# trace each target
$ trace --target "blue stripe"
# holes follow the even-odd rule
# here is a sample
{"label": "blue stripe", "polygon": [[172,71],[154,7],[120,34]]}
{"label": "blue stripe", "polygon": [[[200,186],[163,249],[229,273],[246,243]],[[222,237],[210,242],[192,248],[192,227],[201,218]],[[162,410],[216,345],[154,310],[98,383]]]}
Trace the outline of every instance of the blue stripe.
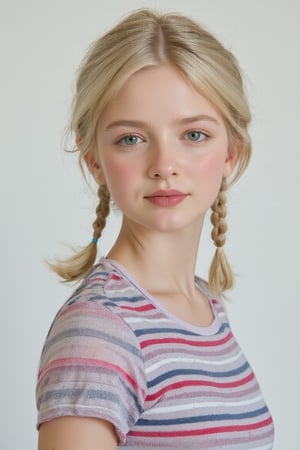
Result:
{"label": "blue stripe", "polygon": [[217,335],[220,334],[225,331],[225,330],[230,329],[229,324],[228,322],[223,322],[219,329],[218,328],[218,332],[216,333]]}
{"label": "blue stripe", "polygon": [[67,305],[71,305],[77,303],[75,302],[80,301],[82,300],[82,296],[76,291],[66,302],[65,304]]}
{"label": "blue stripe", "polygon": [[79,291],[79,292],[86,289],[87,287],[88,289],[91,284],[93,289],[97,286],[101,286],[102,288],[102,283],[106,280],[99,282],[96,280],[94,281],[93,279],[99,276],[101,276],[103,278],[107,278],[108,276],[108,272],[106,271],[100,271],[102,270],[95,271],[96,265],[93,269],[83,281],[79,287],[78,287],[76,292]]}
{"label": "blue stripe", "polygon": [[[95,277],[98,277],[100,275],[106,277],[108,277],[108,271],[96,270],[97,271],[93,270],[93,272],[89,275],[88,276],[86,279],[91,279]],[[95,265],[94,269],[97,267]]]}
{"label": "blue stripe", "polygon": [[225,377],[225,378],[237,375],[243,372],[249,368],[249,363],[245,362],[242,366],[232,370],[228,371],[218,372],[208,371],[197,369],[183,369],[173,370],[165,373],[152,380],[147,383],[148,388],[155,386],[163,381],[176,376],[196,375],[200,375],[205,376],[218,378]]}
{"label": "blue stripe", "polygon": [[113,307],[115,308],[119,305],[114,304],[113,301],[106,301],[102,303],[104,304],[103,305],[106,307]]}
{"label": "blue stripe", "polygon": [[198,334],[184,329],[170,328],[162,328],[156,327],[158,328],[140,329],[134,331],[134,332],[137,337],[144,335],[150,334],[161,333],[176,333],[191,336],[198,336]]}
{"label": "blue stripe", "polygon": [[119,303],[124,302],[131,303],[135,303],[146,300],[144,296],[136,295],[138,296],[132,296],[128,297],[124,296],[119,297],[115,296],[113,298],[113,302]]}
{"label": "blue stripe", "polygon": [[[44,352],[57,342],[65,338],[88,337],[99,339],[102,341],[100,344],[101,346],[103,341],[105,342],[109,342],[121,347],[131,353],[138,357],[139,359],[143,360],[143,356],[140,349],[128,343],[123,340],[111,335],[94,329],[87,328],[81,327],[83,328],[77,327],[79,328],[70,328],[62,332],[55,335],[52,339],[48,340],[42,352]],[[73,344],[76,345],[76,340]]]}
{"label": "blue stripe", "polygon": [[[95,403],[98,404],[99,400],[109,401],[116,404],[118,410],[122,417],[127,421],[128,419],[132,424],[135,421],[129,412],[126,406],[123,402],[120,396],[113,393],[107,390],[101,390],[81,388],[77,388],[73,389],[72,388],[68,389],[57,389],[45,392],[38,400],[38,404],[44,403],[50,401],[55,401],[58,408],[61,408],[59,402],[69,400],[70,404],[75,406],[76,410],[80,409],[80,403],[82,403],[86,406],[90,406],[92,410]],[[93,401],[93,403],[89,402]]]}
{"label": "blue stripe", "polygon": [[[171,328],[162,328],[156,327],[158,328],[138,329],[133,331],[137,337],[149,334],[162,333],[176,333],[191,336],[201,336],[201,338],[205,337],[207,340],[208,336],[199,335],[199,333],[192,332],[185,329]],[[219,329],[217,334],[219,334],[229,327],[228,323],[223,323],[221,327]]]}
{"label": "blue stripe", "polygon": [[95,295],[91,295],[86,299],[91,302],[93,302],[94,301],[107,299],[107,296],[106,295],[102,295],[99,294]]}
{"label": "blue stripe", "polygon": [[[114,391],[119,395],[121,399],[124,399],[124,394],[120,388],[120,383],[126,392],[127,396],[132,398],[139,413],[142,414],[144,409],[139,400],[135,392],[124,380],[117,372],[112,369],[105,367],[90,367],[74,365],[67,369],[71,370],[70,374],[73,374],[75,378],[80,379],[81,373],[85,374],[84,375],[84,379],[89,379],[89,375],[92,374],[94,379],[96,373],[97,379],[97,384],[98,388],[91,390],[91,389],[86,392],[99,392],[99,396],[102,391],[105,392],[107,391],[103,388],[108,388],[111,386]],[[37,401],[48,401],[52,399],[56,399],[58,394],[52,394],[53,391],[58,393],[63,391],[63,389],[52,390],[51,388],[47,391]],[[101,376],[110,376],[110,385],[106,383],[102,384],[101,381]],[[77,382],[81,384],[86,382],[84,382],[69,380],[76,386]],[[57,368],[56,371],[61,372],[62,368]],[[75,388],[74,386],[74,391],[85,388]],[[87,394],[87,396],[83,395],[84,398],[90,398]],[[96,384],[91,381],[90,385]],[[98,396],[97,398],[103,398]]]}
{"label": "blue stripe", "polygon": [[185,417],[174,419],[165,419],[151,420],[141,419],[137,422],[136,426],[163,426],[168,425],[191,424],[196,423],[209,422],[229,420],[240,420],[257,417],[263,414],[268,413],[268,408],[265,406],[260,409],[256,410],[238,414],[221,414],[203,415],[192,417]]}

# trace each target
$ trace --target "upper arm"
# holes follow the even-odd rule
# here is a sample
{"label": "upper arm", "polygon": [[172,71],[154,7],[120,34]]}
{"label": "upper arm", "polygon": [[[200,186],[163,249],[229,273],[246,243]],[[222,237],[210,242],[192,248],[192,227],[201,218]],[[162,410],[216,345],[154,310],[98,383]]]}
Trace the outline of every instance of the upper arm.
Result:
{"label": "upper arm", "polygon": [[92,418],[74,417],[63,417],[51,420],[42,424],[39,429],[38,450],[97,450],[116,450],[117,446],[117,437],[113,425],[106,421]]}
{"label": "upper arm", "polygon": [[[80,437],[88,425],[93,423],[98,424],[94,431],[101,429],[101,439],[102,443],[103,423],[110,424],[108,428],[114,427],[114,431],[120,442],[125,442],[126,435],[138,419],[143,409],[146,386],[143,357],[135,335],[130,327],[120,318],[105,307],[94,302],[83,301],[78,303],[70,304],[60,312],[53,323],[42,353],[36,393],[37,398],[38,416],[37,424],[40,428],[41,438],[46,443],[44,435],[49,429],[56,440],[58,431],[52,432],[55,423],[64,423],[64,427],[70,422],[58,422],[58,419],[74,417],[80,420]],[[59,450],[53,444],[48,450]],[[91,423],[82,418],[91,418]],[[84,443],[81,448],[86,448]]]}

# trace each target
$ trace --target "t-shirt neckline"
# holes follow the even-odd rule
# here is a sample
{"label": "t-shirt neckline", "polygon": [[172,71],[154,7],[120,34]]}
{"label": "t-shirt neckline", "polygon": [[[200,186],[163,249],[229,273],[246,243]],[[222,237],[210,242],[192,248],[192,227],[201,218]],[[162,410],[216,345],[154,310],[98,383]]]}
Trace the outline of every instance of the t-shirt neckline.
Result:
{"label": "t-shirt neckline", "polygon": [[110,258],[102,257],[99,262],[101,263],[103,261],[109,264],[113,268],[122,274],[126,278],[128,282],[136,288],[144,296],[167,318],[181,327],[195,334],[208,336],[215,335],[218,331],[220,327],[220,322],[218,314],[212,301],[214,298],[205,286],[205,282],[199,277],[195,276],[195,282],[197,286],[201,291],[207,298],[209,302],[214,318],[211,324],[206,327],[202,327],[194,325],[181,319],[170,311],[160,302],[141,286],[127,270],[118,262]]}

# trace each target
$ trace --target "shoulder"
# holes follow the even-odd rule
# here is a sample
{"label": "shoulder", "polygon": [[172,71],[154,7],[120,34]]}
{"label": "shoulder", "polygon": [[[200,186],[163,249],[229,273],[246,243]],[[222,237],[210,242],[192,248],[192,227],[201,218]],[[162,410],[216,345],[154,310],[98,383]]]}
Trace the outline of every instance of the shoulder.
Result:
{"label": "shoulder", "polygon": [[98,264],[94,266],[91,272],[83,281],[64,305],[64,309],[67,309],[70,305],[79,304],[85,304],[85,305],[93,303],[106,308],[111,309],[115,308],[113,312],[117,312],[118,306],[122,307],[122,303],[130,301],[136,301],[138,292],[135,286],[129,281],[128,277],[124,274],[109,261],[104,258],[101,258]]}
{"label": "shoulder", "polygon": [[114,424],[121,440],[138,417],[142,410],[146,388],[145,381],[144,362],[139,343],[132,329],[119,313],[119,307],[114,308],[112,298],[117,299],[126,288],[126,280],[119,277],[105,264],[99,263],[93,270],[89,276],[66,302],[55,317],[45,342],[41,356],[37,387],[37,404],[39,412],[38,424],[62,416],[86,416],[99,418]]}
{"label": "shoulder", "polygon": [[95,265],[90,273],[68,299],[59,311],[53,322],[72,320],[72,323],[77,322],[93,323],[94,322],[98,323],[99,319],[108,319],[119,324],[119,326],[122,321],[118,313],[122,305],[122,301],[130,299],[136,296],[136,292],[126,278],[120,273],[108,262],[103,257],[99,263]]}
{"label": "shoulder", "polygon": [[102,261],[95,266],[90,274],[75,291],[58,312],[51,325],[42,353],[42,363],[45,363],[44,359],[52,358],[52,348],[57,357],[60,352],[72,353],[76,347],[81,346],[83,352],[87,355],[93,353],[93,357],[98,357],[95,353],[100,347],[94,344],[105,341],[108,345],[119,346],[130,351],[137,357],[141,358],[139,346],[133,331],[126,321],[121,316],[117,299],[124,297],[124,290],[130,295],[125,279],[120,276],[106,262]]}

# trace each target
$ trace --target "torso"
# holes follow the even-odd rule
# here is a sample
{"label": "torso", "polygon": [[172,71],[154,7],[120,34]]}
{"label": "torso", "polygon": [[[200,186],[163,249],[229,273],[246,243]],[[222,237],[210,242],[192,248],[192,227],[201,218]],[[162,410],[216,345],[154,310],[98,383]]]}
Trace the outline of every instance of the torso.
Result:
{"label": "torso", "polygon": [[208,326],[199,326],[199,321],[189,316],[180,318],[147,292],[116,262],[103,259],[60,311],[52,326],[43,352],[37,392],[40,422],[62,415],[62,397],[65,415],[88,415],[110,421],[119,429],[121,438],[127,441],[118,447],[130,450],[166,449],[191,450],[207,449],[240,450],[271,450],[274,432],[272,419],[253,372],[231,331],[225,310],[221,302],[212,298],[204,282],[196,278],[196,285],[207,300],[212,317]]}
{"label": "torso", "polygon": [[[201,301],[202,311],[206,308],[205,320],[199,320],[196,314],[186,314],[177,308],[173,309],[163,296],[161,305],[159,296],[154,298],[144,291],[134,280],[130,280],[126,297],[141,295],[140,302],[133,304],[137,312],[125,310],[121,312],[123,319],[129,323],[138,339],[143,354],[147,384],[147,394],[145,399],[144,410],[136,424],[128,434],[125,448],[142,450],[148,448],[165,450],[169,448],[192,450],[221,448],[225,450],[272,449],[273,433],[272,419],[260,391],[259,386],[250,366],[231,332],[224,308],[220,302],[212,299],[204,284],[198,279],[198,285],[206,302]],[[129,277],[122,267],[112,262],[117,272]],[[140,308],[147,305],[149,309],[141,315]]]}

